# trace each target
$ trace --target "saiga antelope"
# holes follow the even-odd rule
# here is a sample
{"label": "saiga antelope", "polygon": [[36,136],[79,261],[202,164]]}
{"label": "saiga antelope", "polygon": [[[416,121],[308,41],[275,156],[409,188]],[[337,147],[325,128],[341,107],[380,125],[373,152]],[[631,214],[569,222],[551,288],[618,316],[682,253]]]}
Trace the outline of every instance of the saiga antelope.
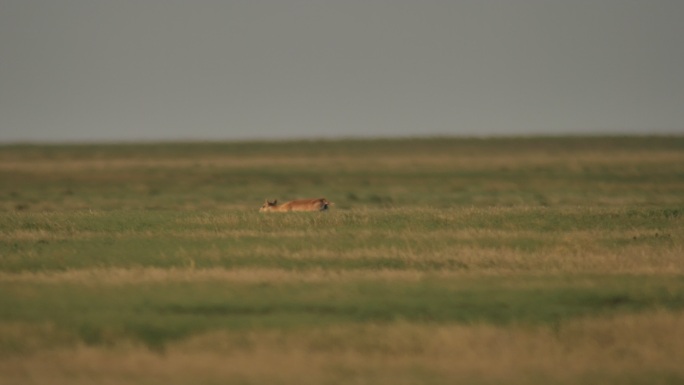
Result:
{"label": "saiga antelope", "polygon": [[301,211],[327,211],[330,206],[335,204],[324,198],[319,198],[317,199],[307,199],[295,200],[278,205],[275,199],[272,203],[266,200],[259,211],[262,212],[278,212]]}

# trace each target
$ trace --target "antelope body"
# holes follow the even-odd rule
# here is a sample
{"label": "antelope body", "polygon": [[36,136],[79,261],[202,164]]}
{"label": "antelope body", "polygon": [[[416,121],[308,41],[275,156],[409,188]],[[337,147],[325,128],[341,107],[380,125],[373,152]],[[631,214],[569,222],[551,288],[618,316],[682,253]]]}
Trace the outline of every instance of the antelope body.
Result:
{"label": "antelope body", "polygon": [[307,199],[295,200],[278,205],[275,199],[272,203],[266,200],[259,211],[262,212],[278,212],[301,211],[326,211],[330,205],[335,205],[324,198],[318,198],[316,199]]}

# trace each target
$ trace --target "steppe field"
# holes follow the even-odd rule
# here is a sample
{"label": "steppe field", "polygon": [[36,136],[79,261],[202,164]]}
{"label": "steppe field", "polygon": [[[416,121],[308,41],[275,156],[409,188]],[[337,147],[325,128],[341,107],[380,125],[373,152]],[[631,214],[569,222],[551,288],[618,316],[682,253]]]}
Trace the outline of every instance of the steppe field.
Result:
{"label": "steppe field", "polygon": [[[80,145],[0,145],[0,384],[7,384],[270,384],[684,384],[684,136],[567,138],[431,139]],[[329,212],[293,213],[258,213],[265,199],[319,198],[336,202]]]}

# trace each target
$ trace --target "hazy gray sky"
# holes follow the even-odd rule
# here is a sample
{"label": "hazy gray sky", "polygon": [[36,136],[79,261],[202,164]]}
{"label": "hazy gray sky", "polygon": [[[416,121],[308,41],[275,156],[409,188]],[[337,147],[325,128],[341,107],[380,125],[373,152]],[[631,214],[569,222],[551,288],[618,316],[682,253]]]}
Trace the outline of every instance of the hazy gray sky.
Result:
{"label": "hazy gray sky", "polygon": [[0,142],[27,141],[64,141],[283,138],[321,138],[350,136],[684,133],[684,0],[443,0],[272,0],[218,1],[197,0],[0,0]]}

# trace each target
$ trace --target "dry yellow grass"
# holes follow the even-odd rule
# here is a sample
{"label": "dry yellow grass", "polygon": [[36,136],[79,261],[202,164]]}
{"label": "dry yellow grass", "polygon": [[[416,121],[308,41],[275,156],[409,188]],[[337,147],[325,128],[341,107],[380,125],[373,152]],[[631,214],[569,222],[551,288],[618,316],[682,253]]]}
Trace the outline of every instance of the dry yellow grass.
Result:
{"label": "dry yellow grass", "polygon": [[[681,278],[684,274],[684,141],[680,138],[540,138],[491,140],[435,138],[423,140],[356,142],[1,147],[0,157],[0,384],[307,384],[527,384],[684,383],[684,320]],[[262,216],[257,211],[264,198],[293,199],[324,195],[338,205],[327,215]]]}
{"label": "dry yellow grass", "polygon": [[[383,247],[359,247],[348,250],[315,248],[293,251],[277,246],[256,246],[243,250],[222,250],[215,247],[208,247],[198,251],[176,250],[174,257],[186,260],[187,264],[182,268],[135,267],[127,268],[86,268],[77,270],[10,273],[0,271],[0,282],[35,282],[124,283],[220,280],[255,282],[305,282],[352,279],[419,279],[428,276],[454,277],[465,276],[525,274],[537,274],[678,275],[684,274],[684,249],[680,243],[664,249],[655,249],[648,245],[638,245],[616,250],[588,247],[591,236],[582,232],[575,237],[571,236],[572,242],[555,245],[533,252],[512,248],[484,248],[477,246],[453,246],[430,250],[413,250],[409,244]],[[227,268],[195,268],[195,262],[225,259],[227,253],[232,258],[248,258],[254,255],[261,257],[295,261],[300,260],[316,260],[321,267],[301,270],[261,267]],[[404,264],[403,269],[350,269],[338,270],[325,268],[327,262],[332,261],[343,263],[389,257]],[[447,260],[456,268],[424,269],[425,264],[445,264]]]}
{"label": "dry yellow grass", "polygon": [[684,313],[662,311],[646,315],[622,315],[604,318],[585,318],[549,327],[499,327],[484,325],[456,325],[438,326],[409,324],[340,326],[295,332],[259,331],[238,333],[220,332],[197,335],[170,345],[162,353],[124,342],[116,346],[102,347],[77,346],[46,349],[23,356],[0,357],[0,384],[48,383],[53,384],[187,384],[191,383],[302,384],[342,384],[485,383],[530,384],[545,383],[564,384],[679,383],[684,380],[684,368],[681,364],[684,354]]}
{"label": "dry yellow grass", "polygon": [[617,166],[629,168],[680,163],[684,161],[684,154],[678,150],[618,149],[605,150],[601,149],[558,151],[547,150],[543,148],[515,150],[513,142],[511,147],[499,152],[471,150],[466,152],[441,150],[378,154],[371,151],[351,154],[309,154],[303,155],[294,153],[276,154],[248,154],[232,155],[228,153],[180,157],[172,153],[166,156],[145,156],[141,154],[132,157],[128,154],[111,154],[106,156],[81,159],[71,159],[67,157],[57,159],[27,158],[19,154],[6,155],[0,165],[0,171],[47,172],[112,171],[150,169],[193,169],[202,168],[247,169],[261,169],[276,166],[319,170],[323,169],[356,170],[360,169],[373,170],[410,169],[417,168],[424,169],[467,168],[473,170],[495,169],[503,167],[510,169],[537,167],[550,167],[577,171],[586,166]]}
{"label": "dry yellow grass", "polygon": [[423,279],[427,276],[452,277],[463,275],[453,272],[433,273],[399,270],[353,270],[339,271],[319,269],[295,270],[259,268],[229,269],[218,268],[206,269],[178,268],[97,268],[93,269],[82,269],[59,272],[42,272],[0,273],[0,282],[15,283],[72,283],[88,285],[121,285],[149,283],[197,282],[212,281],[225,281],[235,283],[268,283],[275,284],[280,283],[335,282],[357,280],[384,280],[417,281]]}

